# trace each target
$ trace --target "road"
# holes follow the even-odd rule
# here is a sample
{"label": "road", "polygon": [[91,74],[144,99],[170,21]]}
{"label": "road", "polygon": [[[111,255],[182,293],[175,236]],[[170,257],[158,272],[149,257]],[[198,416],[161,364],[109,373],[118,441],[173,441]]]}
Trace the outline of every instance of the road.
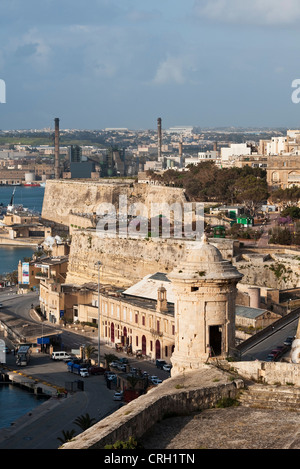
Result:
{"label": "road", "polygon": [[[78,435],[81,430],[73,423],[76,418],[87,413],[97,422],[119,408],[121,403],[112,399],[116,388],[108,389],[104,376],[90,376],[86,378],[81,378],[67,371],[67,367],[65,363],[52,361],[47,354],[39,354],[32,356],[29,365],[21,369],[16,367],[14,358],[11,353],[7,358],[7,366],[22,372],[25,376],[29,376],[47,383],[63,387],[80,379],[84,384],[84,390],[69,393],[68,398],[52,399],[33,410],[31,416],[26,416],[14,425],[13,429],[19,429],[14,433],[12,429],[0,430],[0,449],[56,449],[61,444],[57,437],[62,437],[62,432],[74,429]],[[169,378],[169,373],[157,369],[154,364],[145,360],[133,358],[129,359],[130,365],[165,379]],[[111,348],[101,344],[103,354],[112,352]]]}
{"label": "road", "polygon": [[[61,444],[57,437],[63,437],[62,432],[74,429],[78,433],[82,430],[73,423],[76,418],[87,413],[93,418],[98,421],[119,408],[121,402],[113,400],[115,389],[108,389],[105,378],[101,376],[91,376],[79,379],[84,382],[84,391],[77,390],[78,376],[68,372],[66,363],[51,361],[49,355],[40,353],[32,355],[29,365],[21,369],[16,366],[14,354],[6,355],[6,364],[9,368],[21,373],[34,379],[38,379],[51,385],[72,388],[74,392],[69,393],[67,398],[49,400],[32,411],[31,415],[27,415],[18,420],[11,428],[0,430],[0,449],[57,449]],[[24,322],[34,322],[30,316],[29,311],[32,303],[38,304],[38,296],[35,292],[22,296],[18,295],[13,291],[0,292],[0,301],[3,305],[2,311],[13,317],[21,317]],[[62,341],[66,349],[77,349],[82,345],[92,344],[97,349],[98,338],[96,332],[94,337],[86,337],[80,331],[74,332],[61,327]],[[155,375],[162,379],[167,379],[170,373],[157,369],[154,363],[133,357],[129,358],[130,366],[146,371],[151,375]],[[127,356],[123,353],[119,353],[113,348],[100,341],[100,355],[103,360],[105,354],[114,354],[118,356]],[[57,326],[47,323],[47,327],[53,330],[57,330]],[[41,322],[35,322],[37,329],[41,331]],[[73,383],[72,387],[68,383]]]}
{"label": "road", "polygon": [[270,334],[258,343],[247,350],[247,351],[243,353],[242,358],[243,361],[249,361],[257,359],[260,360],[266,360],[268,354],[274,349],[278,346],[283,345],[284,340],[289,336],[295,336],[297,328],[299,322],[299,318],[297,318],[285,326],[279,329]]}
{"label": "road", "polygon": [[[76,418],[87,413],[97,421],[119,408],[120,403],[113,400],[114,390],[108,389],[104,376],[90,376],[84,379],[84,390],[70,393],[67,398],[51,399],[34,409],[30,415],[26,415],[16,422],[12,429],[0,430],[0,449],[56,449],[61,444],[57,437],[62,437],[62,432],[74,429],[77,435],[82,430],[73,423]],[[66,363],[52,362],[47,354],[38,354],[33,356],[28,366],[20,370],[25,377],[29,376],[47,383],[64,387],[69,382],[76,382],[79,377],[68,372]],[[7,364],[11,369],[15,368],[13,355],[7,355]]]}

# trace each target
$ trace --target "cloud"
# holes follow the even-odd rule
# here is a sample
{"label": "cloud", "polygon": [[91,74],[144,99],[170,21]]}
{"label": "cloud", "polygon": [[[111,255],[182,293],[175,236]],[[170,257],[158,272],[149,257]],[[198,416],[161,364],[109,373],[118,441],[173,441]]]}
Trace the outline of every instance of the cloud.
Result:
{"label": "cloud", "polygon": [[181,85],[192,82],[192,74],[196,71],[195,64],[194,60],[188,55],[181,55],[177,56],[169,56],[159,64],[154,78],[152,83],[156,85],[173,84]]}
{"label": "cloud", "polygon": [[300,17],[300,4],[298,0],[209,0],[195,0],[194,9],[195,13],[198,17],[230,23],[237,24],[242,24],[273,25],[289,25],[298,24]]}

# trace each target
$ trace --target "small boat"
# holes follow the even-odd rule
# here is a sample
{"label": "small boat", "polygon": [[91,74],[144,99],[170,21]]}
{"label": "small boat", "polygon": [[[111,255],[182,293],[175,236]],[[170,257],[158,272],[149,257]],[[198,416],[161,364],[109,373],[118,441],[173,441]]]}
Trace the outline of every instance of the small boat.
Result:
{"label": "small boat", "polygon": [[24,183],[23,186],[26,187],[40,187],[40,183],[33,182],[31,183]]}

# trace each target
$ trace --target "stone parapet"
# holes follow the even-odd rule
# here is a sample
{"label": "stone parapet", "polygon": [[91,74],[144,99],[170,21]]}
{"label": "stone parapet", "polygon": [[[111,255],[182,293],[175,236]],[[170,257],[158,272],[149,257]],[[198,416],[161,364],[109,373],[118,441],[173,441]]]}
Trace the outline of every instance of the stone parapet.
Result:
{"label": "stone parapet", "polygon": [[221,398],[236,398],[243,384],[242,380],[232,381],[229,374],[208,365],[203,365],[202,369],[196,372],[183,374],[165,381],[157,387],[152,389],[146,394],[141,396],[120,409],[62,446],[61,449],[103,449],[105,445],[112,444],[120,440],[127,441],[130,436],[140,439],[153,425],[168,415],[185,415],[191,412],[212,408]]}

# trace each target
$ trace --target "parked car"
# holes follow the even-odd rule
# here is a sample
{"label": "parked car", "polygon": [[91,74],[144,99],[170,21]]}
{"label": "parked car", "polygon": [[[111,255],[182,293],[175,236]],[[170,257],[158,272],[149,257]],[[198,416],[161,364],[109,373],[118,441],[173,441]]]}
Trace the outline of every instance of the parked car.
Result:
{"label": "parked car", "polygon": [[158,379],[158,377],[156,376],[150,376],[149,380],[150,379],[152,381]]}
{"label": "parked car", "polygon": [[275,359],[279,358],[281,354],[281,350],[280,350],[276,348],[277,349],[273,349],[271,352],[271,354],[273,354]]}
{"label": "parked car", "polygon": [[117,376],[115,374],[111,374],[107,376],[107,379],[110,381],[114,380],[114,378],[115,380]]}
{"label": "parked car", "polygon": [[119,364],[118,367],[119,370],[121,371],[126,372],[126,364]]}
{"label": "parked car", "polygon": [[114,361],[110,363],[110,367],[114,368],[118,368],[118,362],[114,362]]}
{"label": "parked car", "polygon": [[57,360],[70,361],[72,358],[72,356],[66,352],[64,351],[57,351],[52,353],[51,358],[53,360]]}
{"label": "parked car", "polygon": [[163,370],[169,372],[171,371],[172,365],[167,364],[163,366]]}
{"label": "parked car", "polygon": [[105,368],[103,368],[99,366],[92,366],[89,368],[89,372],[93,375],[97,375],[106,373],[105,372]]}
{"label": "parked car", "polygon": [[284,354],[288,349],[289,348],[285,345],[281,345],[276,347],[276,348],[281,351],[281,354]]}
{"label": "parked car", "polygon": [[272,354],[268,354],[267,359],[266,357],[266,361],[275,361],[274,355]]}
{"label": "parked car", "polygon": [[293,341],[294,341],[294,337],[293,336],[289,336],[285,339],[284,344],[285,345],[289,347],[291,346]]}
{"label": "parked car", "polygon": [[158,359],[156,361],[156,367],[162,369],[163,369],[163,366],[167,364],[166,361]]}
{"label": "parked car", "polygon": [[0,308],[4,307],[3,306],[2,302],[1,304],[0,302]]}
{"label": "parked car", "polygon": [[80,376],[83,377],[88,377],[89,375],[88,369],[86,368],[81,368],[80,371]]}
{"label": "parked car", "polygon": [[158,378],[154,379],[151,380],[154,385],[158,385],[158,384],[162,383],[162,380]]}
{"label": "parked car", "polygon": [[119,359],[119,363],[120,362],[123,364],[128,364],[128,359],[125,357],[123,357]]}
{"label": "parked car", "polygon": [[116,392],[113,397],[113,400],[118,401],[122,401],[123,399],[123,393],[122,391],[120,392]]}

